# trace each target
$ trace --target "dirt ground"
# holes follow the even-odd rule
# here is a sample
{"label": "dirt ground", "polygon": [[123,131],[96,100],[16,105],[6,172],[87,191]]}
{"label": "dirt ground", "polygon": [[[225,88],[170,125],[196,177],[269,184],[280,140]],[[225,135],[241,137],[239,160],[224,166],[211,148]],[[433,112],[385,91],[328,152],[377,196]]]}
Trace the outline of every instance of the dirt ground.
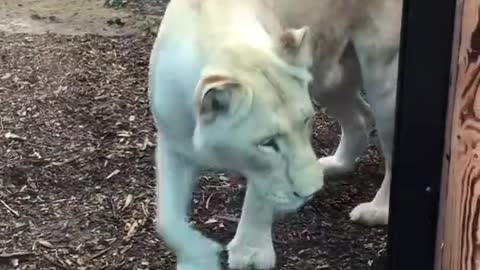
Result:
{"label": "dirt ground", "polygon": [[[155,135],[147,98],[147,68],[152,39],[151,32],[161,17],[165,5],[163,1],[128,2],[120,9],[103,7],[104,1],[72,0],[3,0],[0,9],[0,269],[77,269],[81,270],[120,269],[174,269],[175,258],[157,236],[153,225],[155,217],[153,152]],[[366,270],[371,268],[379,252],[383,252],[386,238],[386,227],[368,228],[348,221],[348,212],[357,204],[371,199],[383,176],[382,161],[373,145],[361,159],[354,174],[329,180],[326,188],[297,213],[279,219],[275,225],[274,241],[278,259],[277,269],[288,270]],[[192,213],[194,225],[211,237],[225,244],[233,237],[238,222],[245,184],[243,179],[227,174],[210,172],[199,177],[200,184],[194,196]],[[332,153],[338,142],[339,129],[337,123],[318,112],[312,137],[314,147],[319,157]]]}
{"label": "dirt ground", "polygon": [[162,17],[167,0],[74,0],[2,0],[0,3],[0,31],[11,33],[32,33],[37,34],[49,32],[63,34],[96,34],[106,36],[131,34],[149,31],[156,31],[156,26]]}

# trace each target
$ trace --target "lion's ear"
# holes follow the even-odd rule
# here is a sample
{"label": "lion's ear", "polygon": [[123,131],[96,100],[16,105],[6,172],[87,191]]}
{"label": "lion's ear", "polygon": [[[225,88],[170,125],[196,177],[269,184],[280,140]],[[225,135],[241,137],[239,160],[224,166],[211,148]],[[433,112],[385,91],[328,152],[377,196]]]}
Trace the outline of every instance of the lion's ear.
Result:
{"label": "lion's ear", "polygon": [[227,114],[233,111],[234,106],[238,100],[240,92],[240,86],[238,82],[230,76],[222,74],[216,74],[214,73],[203,76],[199,82],[196,89],[197,97],[197,113],[200,118],[208,122],[215,120],[218,116]]}
{"label": "lion's ear", "polygon": [[304,26],[300,28],[288,28],[284,30],[281,34],[278,42],[278,46],[280,53],[290,64],[300,66],[310,67],[312,64],[312,45],[311,47],[312,40],[312,36],[310,28],[308,26]]}

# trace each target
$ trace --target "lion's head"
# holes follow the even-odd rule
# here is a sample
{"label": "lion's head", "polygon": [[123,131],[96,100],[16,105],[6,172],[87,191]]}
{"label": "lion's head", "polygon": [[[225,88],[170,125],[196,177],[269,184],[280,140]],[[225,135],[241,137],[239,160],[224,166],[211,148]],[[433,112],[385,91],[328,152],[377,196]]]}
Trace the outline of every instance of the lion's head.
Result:
{"label": "lion's head", "polygon": [[280,209],[287,210],[298,208],[323,186],[323,172],[312,149],[310,140],[311,130],[311,121],[314,111],[309,97],[308,86],[311,80],[309,69],[311,64],[310,33],[307,27],[286,30],[274,40],[270,49],[260,48],[243,44],[233,44],[225,47],[218,59],[204,69],[196,90],[196,110],[197,124],[194,135],[194,144],[197,150],[203,153],[216,163],[245,175],[250,183],[255,186],[260,195]]}

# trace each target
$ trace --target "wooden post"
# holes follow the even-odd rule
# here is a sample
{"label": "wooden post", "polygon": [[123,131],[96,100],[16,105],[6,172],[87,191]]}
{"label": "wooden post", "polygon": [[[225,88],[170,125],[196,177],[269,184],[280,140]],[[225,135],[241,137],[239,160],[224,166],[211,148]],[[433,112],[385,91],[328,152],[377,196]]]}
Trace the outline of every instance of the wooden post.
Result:
{"label": "wooden post", "polygon": [[450,134],[446,152],[447,160],[445,166],[449,168],[445,174],[445,180],[439,224],[439,234],[436,270],[480,270],[480,264],[480,0],[463,0],[460,15],[458,29],[459,46],[452,63],[454,67],[450,114],[449,119]]}

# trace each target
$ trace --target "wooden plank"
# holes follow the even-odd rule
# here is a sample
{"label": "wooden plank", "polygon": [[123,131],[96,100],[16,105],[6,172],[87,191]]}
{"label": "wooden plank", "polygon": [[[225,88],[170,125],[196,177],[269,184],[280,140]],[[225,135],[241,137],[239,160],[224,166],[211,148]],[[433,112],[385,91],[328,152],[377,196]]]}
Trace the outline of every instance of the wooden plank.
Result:
{"label": "wooden plank", "polygon": [[448,175],[444,193],[445,197],[442,219],[440,223],[442,228],[442,237],[440,243],[440,259],[436,269],[447,270],[480,270],[480,136],[480,0],[464,0],[460,40],[456,72],[455,90],[451,120],[450,157]]}
{"label": "wooden plank", "polygon": [[450,72],[450,83],[448,101],[448,106],[446,116],[445,137],[442,172],[441,187],[441,192],[439,200],[438,223],[434,267],[435,270],[441,270],[441,252],[443,244],[444,223],[441,221],[445,220],[445,212],[447,193],[448,175],[449,171],[451,152],[450,154],[451,144],[453,111],[454,105],[458,67],[457,63],[458,61],[461,33],[463,21],[462,22],[464,0],[456,0],[454,33],[452,43],[452,50]]}

